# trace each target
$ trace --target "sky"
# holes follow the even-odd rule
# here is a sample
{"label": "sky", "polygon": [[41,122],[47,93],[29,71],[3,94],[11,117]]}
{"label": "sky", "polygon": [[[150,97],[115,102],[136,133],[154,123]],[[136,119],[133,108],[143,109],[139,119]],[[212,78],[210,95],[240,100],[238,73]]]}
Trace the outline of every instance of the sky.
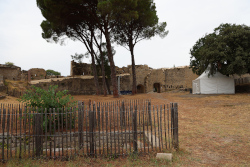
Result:
{"label": "sky", "polygon": [[[160,22],[167,22],[167,29],[170,33],[164,38],[154,37],[150,40],[144,40],[138,43],[135,47],[135,62],[137,65],[146,64],[150,67],[155,68],[169,68],[189,65],[190,59],[190,50],[197,40],[207,34],[212,33],[214,29],[223,23],[240,24],[244,24],[250,27],[250,0],[155,0],[157,13]],[[42,30],[40,24],[44,19],[39,9],[36,4],[36,0],[0,0],[0,18],[1,22],[0,29],[0,64],[4,64],[7,62],[12,62],[24,70],[28,70],[32,68],[42,68],[46,70],[51,69],[60,72],[64,76],[70,75],[70,69],[71,55],[78,53],[86,53],[85,47],[82,43],[69,40],[66,40],[64,45],[49,43],[41,37]],[[116,51],[114,58],[116,66],[120,67],[130,65],[131,61],[130,52],[123,47],[113,44]],[[90,59],[86,59],[82,62],[90,63]]]}

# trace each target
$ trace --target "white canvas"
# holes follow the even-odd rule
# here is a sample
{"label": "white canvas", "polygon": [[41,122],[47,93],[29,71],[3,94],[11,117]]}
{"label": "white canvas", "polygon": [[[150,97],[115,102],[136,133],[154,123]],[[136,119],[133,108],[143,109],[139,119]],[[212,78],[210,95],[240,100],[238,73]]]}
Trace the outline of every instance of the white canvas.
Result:
{"label": "white canvas", "polygon": [[218,72],[216,73],[212,76],[210,75],[208,78],[208,72],[207,70],[201,74],[197,79],[193,80],[193,84],[192,82],[193,88],[193,94],[235,94],[235,90],[234,79],[228,77]]}

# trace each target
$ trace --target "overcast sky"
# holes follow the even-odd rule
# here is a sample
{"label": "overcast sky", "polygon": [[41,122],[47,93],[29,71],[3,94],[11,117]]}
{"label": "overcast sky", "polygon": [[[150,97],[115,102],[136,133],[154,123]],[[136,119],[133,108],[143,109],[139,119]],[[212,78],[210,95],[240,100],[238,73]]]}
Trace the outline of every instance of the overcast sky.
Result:
{"label": "overcast sky", "polygon": [[[218,27],[222,23],[229,23],[244,24],[250,27],[250,0],[155,0],[157,13],[160,22],[167,22],[167,30],[169,30],[168,36],[163,39],[159,37],[155,37],[150,40],[142,41],[135,46],[135,60],[136,64],[146,64],[150,67],[155,68],[163,68],[189,65],[190,57],[190,48],[194,45],[196,41],[207,33],[212,33],[214,28]],[[1,22],[0,29],[0,64],[5,64],[5,62],[11,62],[25,70],[32,68],[37,68],[52,69],[60,72],[65,76],[70,75],[70,67],[71,55],[78,53],[86,53],[85,47],[82,43],[69,40],[62,46],[58,44],[46,42],[41,36],[42,31],[40,25],[44,19],[39,9],[36,4],[36,0],[0,0],[0,18]],[[115,65],[121,67],[131,64],[130,53],[122,47],[114,45],[116,50],[115,61]],[[83,60],[89,64],[90,60]]]}

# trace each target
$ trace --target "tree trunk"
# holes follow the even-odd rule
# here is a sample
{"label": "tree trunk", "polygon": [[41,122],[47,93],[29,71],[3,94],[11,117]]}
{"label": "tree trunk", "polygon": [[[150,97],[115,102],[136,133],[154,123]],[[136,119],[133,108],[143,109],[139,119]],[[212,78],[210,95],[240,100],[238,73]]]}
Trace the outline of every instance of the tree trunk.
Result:
{"label": "tree trunk", "polygon": [[100,93],[100,89],[98,79],[97,72],[96,68],[94,55],[93,44],[93,37],[94,33],[95,32],[91,31],[91,39],[90,46],[91,52],[92,64],[92,68],[94,77],[94,81],[96,89],[96,95],[99,95]]}
{"label": "tree trunk", "polygon": [[104,56],[102,52],[101,51],[100,49],[101,58],[101,62],[102,76],[103,90],[104,97],[105,96],[107,96],[107,90],[105,78],[105,74],[104,61]]}
{"label": "tree trunk", "polygon": [[110,85],[108,80],[109,79],[105,77],[106,84],[108,91],[109,95],[111,95]]}
{"label": "tree trunk", "polygon": [[94,38],[95,42],[99,50],[101,58],[101,64],[98,58],[97,59],[97,55],[96,58],[97,62],[100,69],[101,69],[102,75],[103,91],[104,96],[107,96],[107,85],[106,81],[107,83],[105,76],[105,69],[104,60],[104,56],[102,50],[102,33],[101,31],[101,35],[100,40],[101,38],[100,44],[98,43],[94,35]]}
{"label": "tree trunk", "polygon": [[110,62],[111,74],[111,80],[113,88],[113,97],[117,98],[119,97],[118,90],[117,81],[116,74],[115,65],[114,63],[112,49],[110,40],[110,36],[106,23],[104,26],[105,30],[105,34],[104,32],[105,35],[107,47],[109,62]]}
{"label": "tree trunk", "polygon": [[132,75],[133,79],[132,88],[132,95],[135,95],[137,93],[136,80],[136,76],[135,65],[134,52],[134,48],[132,44],[130,44],[130,49],[132,64]]}

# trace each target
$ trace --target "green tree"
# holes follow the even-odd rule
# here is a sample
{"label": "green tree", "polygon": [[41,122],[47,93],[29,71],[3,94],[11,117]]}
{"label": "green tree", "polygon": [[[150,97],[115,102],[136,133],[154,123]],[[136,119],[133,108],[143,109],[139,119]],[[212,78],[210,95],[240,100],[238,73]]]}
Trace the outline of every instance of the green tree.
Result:
{"label": "green tree", "polygon": [[[108,58],[108,54],[107,50],[106,43],[102,43],[101,45],[100,43],[99,49],[99,53],[98,51],[96,59],[99,66],[100,67],[96,69],[100,69],[98,70],[102,72],[103,85],[104,96],[108,95],[107,94],[106,91],[107,93],[106,87],[108,90],[109,94],[111,94],[110,87],[110,85],[108,81],[111,77],[111,73],[110,64]],[[112,53],[114,56],[116,52],[115,51],[113,47],[112,48]]]}
{"label": "green tree", "polygon": [[96,12],[97,0],[71,0],[73,1],[63,0],[60,1],[56,0],[37,0],[37,4],[42,13],[42,15],[47,19],[40,24],[43,30],[42,37],[48,41],[60,42],[63,43],[66,37],[73,40],[77,40],[83,43],[91,56],[95,87],[97,96],[100,92],[99,85],[94,56],[93,40],[94,34],[95,28],[96,30],[95,23]]}
{"label": "green tree", "polygon": [[[105,36],[108,54],[108,56],[110,64],[111,74],[111,78],[113,89],[113,93],[114,97],[119,97],[118,91],[116,74],[114,61],[113,58],[111,42],[113,33],[116,29],[116,25],[120,22],[129,22],[134,19],[138,18],[138,15],[136,10],[135,7],[137,4],[137,0],[98,0],[98,4],[97,9],[99,19],[98,26],[98,27],[104,35]],[[126,11],[123,10],[126,9]]]}
{"label": "green tree", "polygon": [[[137,17],[132,17],[132,20],[130,17],[130,14],[126,12],[130,9],[132,5],[126,6],[124,6],[129,8],[123,8],[123,10],[117,14],[117,24],[115,25],[114,34],[115,40],[119,44],[123,46],[128,50],[130,51],[132,64],[132,71],[133,79],[132,90],[132,94],[136,94],[137,90],[136,83],[136,75],[135,66],[134,49],[135,45],[140,41],[145,39],[149,39],[156,35],[158,35],[162,37],[165,37],[168,33],[168,31],[165,31],[166,26],[166,22],[160,23],[158,23],[158,17],[156,13],[156,8],[154,3],[153,0],[140,0],[136,1],[133,1],[134,5],[132,7],[136,13]],[[124,20],[118,19],[122,17],[126,18],[130,18],[131,19],[122,19]]]}
{"label": "green tree", "polygon": [[85,58],[89,58],[88,55],[89,54],[87,51],[87,54],[81,54],[75,53],[75,55],[71,55],[71,57],[72,59],[77,61],[78,63],[82,63],[82,60],[85,56]]}
{"label": "green tree", "polygon": [[49,69],[47,70],[46,71],[46,75],[49,76],[55,75],[56,76],[60,76],[61,74],[62,73]]}
{"label": "green tree", "polygon": [[209,75],[212,75],[218,71],[225,75],[231,75],[236,74],[241,75],[246,73],[250,73],[250,27],[245,25],[227,24],[221,24],[219,27],[215,28],[213,33],[207,34],[203,37],[198,40],[195,45],[191,48],[190,53],[191,54],[190,61],[190,67],[194,73],[199,75],[203,72],[209,67]]}

